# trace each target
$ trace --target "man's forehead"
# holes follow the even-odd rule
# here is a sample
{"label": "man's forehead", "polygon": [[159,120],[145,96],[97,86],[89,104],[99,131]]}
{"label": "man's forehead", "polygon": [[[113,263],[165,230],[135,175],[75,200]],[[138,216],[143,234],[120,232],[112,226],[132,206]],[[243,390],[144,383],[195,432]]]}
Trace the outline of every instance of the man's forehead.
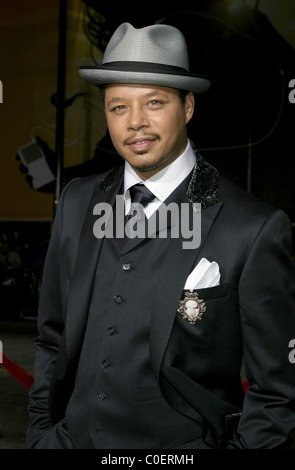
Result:
{"label": "man's forehead", "polygon": [[140,96],[145,97],[150,97],[158,95],[177,95],[178,91],[175,89],[168,87],[157,86],[151,85],[129,84],[110,84],[105,87],[105,92],[107,96],[113,99],[128,97]]}

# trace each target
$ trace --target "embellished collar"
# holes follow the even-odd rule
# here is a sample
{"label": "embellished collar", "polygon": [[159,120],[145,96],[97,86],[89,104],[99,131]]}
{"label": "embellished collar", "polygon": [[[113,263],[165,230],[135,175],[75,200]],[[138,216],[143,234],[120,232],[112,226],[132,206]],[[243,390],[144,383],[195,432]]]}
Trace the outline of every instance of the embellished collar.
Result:
{"label": "embellished collar", "polygon": [[[218,196],[219,176],[216,168],[207,163],[198,152],[199,151],[194,150],[196,158],[196,163],[193,170],[188,187],[187,195],[191,203],[200,203],[203,210],[218,202]],[[104,191],[108,191],[113,188],[124,174],[124,162],[110,171],[106,177],[100,184],[100,188]]]}
{"label": "embellished collar", "polygon": [[197,150],[194,150],[196,157],[196,161],[188,187],[187,195],[191,203],[201,203],[202,210],[207,208],[217,203],[219,199],[219,177],[217,169],[205,161],[202,157]]}

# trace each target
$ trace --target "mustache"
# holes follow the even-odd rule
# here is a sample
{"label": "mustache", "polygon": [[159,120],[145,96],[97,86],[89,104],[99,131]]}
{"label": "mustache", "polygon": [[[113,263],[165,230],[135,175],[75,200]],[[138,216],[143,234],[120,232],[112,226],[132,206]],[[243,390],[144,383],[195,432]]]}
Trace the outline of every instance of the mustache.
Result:
{"label": "mustache", "polygon": [[123,141],[123,145],[128,145],[133,141],[145,139],[156,139],[160,140],[160,136],[158,134],[154,133],[151,133],[147,134],[141,134],[139,135],[135,134],[132,136],[130,136]]}

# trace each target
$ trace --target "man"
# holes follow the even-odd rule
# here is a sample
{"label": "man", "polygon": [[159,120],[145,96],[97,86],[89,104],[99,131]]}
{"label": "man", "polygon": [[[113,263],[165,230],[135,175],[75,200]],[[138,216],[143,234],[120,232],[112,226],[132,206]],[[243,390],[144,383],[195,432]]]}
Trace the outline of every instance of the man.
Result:
{"label": "man", "polygon": [[[102,90],[108,127],[115,148],[125,161],[123,165],[103,175],[74,180],[64,190],[56,217],[44,273],[38,322],[40,335],[36,341],[36,361],[35,382],[30,393],[28,446],[34,448],[93,448],[102,449],[161,448],[190,449],[213,448],[277,448],[290,446],[291,433],[295,428],[295,367],[288,358],[295,331],[294,289],[295,269],[290,257],[290,224],[284,213],[252,197],[223,178],[192,149],[186,134],[186,126],[194,111],[194,94],[207,90],[210,84],[206,78],[190,74],[185,42],[181,33],[172,26],[158,25],[137,29],[126,23],[117,29],[109,43],[101,66],[81,69],[81,76]],[[106,228],[120,229],[120,197],[124,197],[126,213],[133,228],[150,221],[160,209],[174,202],[179,209],[187,206],[190,223],[201,206],[201,242],[197,247],[184,248],[184,233],[172,237],[173,228],[179,223],[168,217],[163,238],[160,226],[140,237],[107,236]],[[130,195],[137,184],[141,184],[133,201],[148,188],[151,192],[151,201],[144,209],[146,217],[134,223],[130,209]],[[240,375],[243,357],[250,387],[244,398]],[[95,228],[100,219],[104,221],[98,233]],[[105,217],[108,207],[114,211]],[[200,228],[194,225],[193,236]]]}

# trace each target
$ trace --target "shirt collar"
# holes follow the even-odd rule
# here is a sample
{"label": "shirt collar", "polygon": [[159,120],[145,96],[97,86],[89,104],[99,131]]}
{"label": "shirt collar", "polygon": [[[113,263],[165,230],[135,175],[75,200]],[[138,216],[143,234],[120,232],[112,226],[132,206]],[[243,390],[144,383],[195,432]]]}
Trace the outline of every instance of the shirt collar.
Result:
{"label": "shirt collar", "polygon": [[144,183],[149,190],[152,191],[156,198],[163,203],[170,195],[189,174],[192,170],[196,162],[196,157],[189,141],[188,142],[185,151],[175,160],[170,164],[145,181],[140,178],[128,162],[125,162],[124,177],[124,194],[128,199],[128,193],[131,186],[138,183]]}

